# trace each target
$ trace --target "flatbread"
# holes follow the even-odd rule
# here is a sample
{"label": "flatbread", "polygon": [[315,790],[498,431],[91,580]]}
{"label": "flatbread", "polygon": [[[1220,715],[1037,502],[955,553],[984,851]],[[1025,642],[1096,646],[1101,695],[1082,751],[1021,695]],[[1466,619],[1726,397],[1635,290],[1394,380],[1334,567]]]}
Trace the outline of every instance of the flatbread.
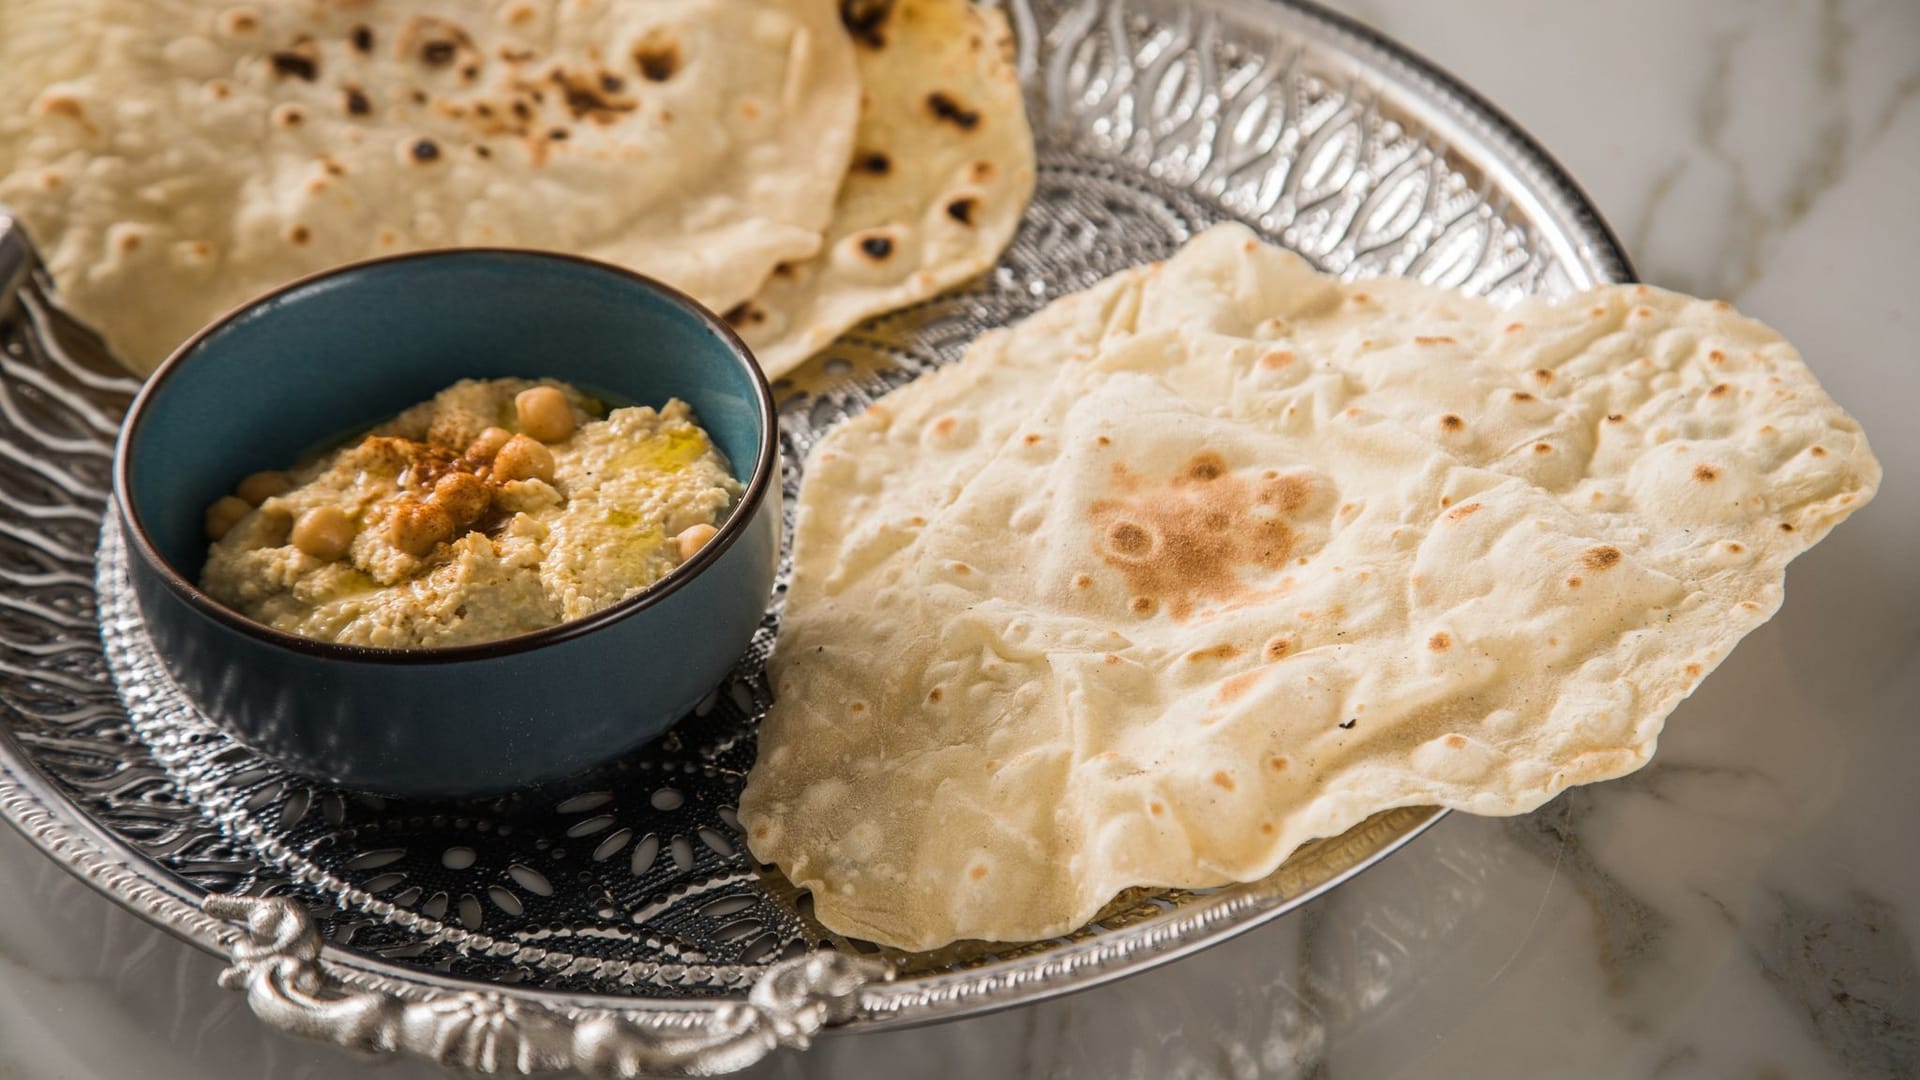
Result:
{"label": "flatbread", "polygon": [[775,267],[816,253],[849,161],[861,95],[851,44],[834,0],[514,0],[480,6],[447,0],[285,1],[235,5],[194,0],[4,0],[0,15],[0,101],[17,105],[0,118],[0,199],[28,225],[67,301],[141,371],[218,313],[292,277],[368,256],[450,245],[534,246],[588,254],[664,279],[718,311],[751,297]]}
{"label": "flatbread", "polygon": [[844,0],[845,20],[853,34],[860,80],[867,89],[852,162],[821,251],[812,259],[781,265],[754,299],[725,312],[770,377],[796,368],[844,331],[871,316],[926,299],[989,268],[1010,241],[1034,189],[1034,150],[1013,58],[1013,40],[1003,14],[962,0]]}
{"label": "flatbread", "polygon": [[1778,334],[1726,307],[1639,285],[1509,308],[1406,281],[1335,282],[1235,225],[1211,229],[1163,266],[1135,270],[983,341],[956,366],[889,398],[818,445],[800,497],[794,571],[772,674],[777,694],[739,810],[752,852],[813,893],[817,917],[837,932],[914,950],[968,938],[1019,942],[1069,931],[1127,886],[1203,887],[1263,878],[1308,839],[1338,834],[1384,808],[1436,804],[1489,815],[1529,812],[1568,786],[1624,775],[1648,761],[1666,715],[1781,601],[1785,564],[1872,497],[1881,474],[1862,434]]}

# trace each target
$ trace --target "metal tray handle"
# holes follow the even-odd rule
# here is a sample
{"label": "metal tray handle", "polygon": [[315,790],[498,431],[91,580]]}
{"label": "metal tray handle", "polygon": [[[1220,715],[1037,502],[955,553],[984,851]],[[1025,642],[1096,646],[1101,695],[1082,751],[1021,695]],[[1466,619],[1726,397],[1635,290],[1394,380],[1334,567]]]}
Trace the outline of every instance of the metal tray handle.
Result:
{"label": "metal tray handle", "polygon": [[350,988],[329,972],[321,957],[323,937],[305,910],[287,899],[211,894],[202,903],[208,915],[243,925],[245,934],[231,947],[231,965],[218,977],[222,988],[244,990],[253,1013],[283,1031],[364,1052],[417,1054],[445,1066],[488,1075],[538,1075],[573,1071],[591,1078],[686,1077],[722,1075],[745,1069],[779,1047],[803,1050],[823,1027],[852,1018],[862,986],[893,976],[886,963],[825,950],[775,963],[753,987],[746,1002],[688,1015],[692,1025],[662,1023],[657,1012],[565,1012],[506,998],[494,992],[415,989],[405,995]]}

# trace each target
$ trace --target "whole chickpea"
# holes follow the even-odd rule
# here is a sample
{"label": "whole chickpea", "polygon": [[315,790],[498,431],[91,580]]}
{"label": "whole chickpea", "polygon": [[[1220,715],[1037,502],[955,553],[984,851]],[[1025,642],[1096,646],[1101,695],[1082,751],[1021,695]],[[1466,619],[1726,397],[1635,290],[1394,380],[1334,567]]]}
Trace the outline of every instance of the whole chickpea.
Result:
{"label": "whole chickpea", "polygon": [[439,478],[433,488],[432,502],[447,511],[456,527],[463,527],[476,521],[486,513],[491,503],[491,492],[486,484],[473,474],[464,472],[451,472]]}
{"label": "whole chickpea", "polygon": [[435,546],[451,538],[455,530],[455,522],[445,508],[423,502],[405,502],[395,507],[389,519],[389,537],[394,546],[416,557],[424,557],[432,552]]}
{"label": "whole chickpea", "polygon": [[253,473],[242,479],[236,489],[237,496],[252,506],[257,507],[268,498],[283,494],[292,488],[292,481],[288,474],[282,471],[263,471]]}
{"label": "whole chickpea", "polygon": [[514,435],[506,429],[496,426],[484,429],[466,449],[465,455],[472,459],[489,462],[493,460],[499,451]]}
{"label": "whole chickpea", "polygon": [[703,523],[689,527],[676,536],[676,543],[681,561],[684,562],[690,559],[716,535],[719,531],[714,525]]}
{"label": "whole chickpea", "polygon": [[356,533],[352,520],[343,510],[334,506],[319,506],[305,511],[293,522],[290,537],[294,545],[306,554],[325,561],[338,560],[346,554]]}
{"label": "whole chickpea", "polygon": [[521,392],[514,398],[518,423],[523,433],[544,443],[561,442],[574,432],[576,424],[572,408],[565,394],[556,388],[549,386],[538,386]]}
{"label": "whole chickpea", "polygon": [[206,535],[210,540],[218,541],[234,528],[253,508],[248,502],[237,496],[229,495],[222,497],[209,505],[205,512],[203,522]]}
{"label": "whole chickpea", "polygon": [[552,454],[543,444],[523,434],[512,437],[500,450],[494,460],[492,476],[502,481],[534,479],[550,482],[554,479],[555,462]]}

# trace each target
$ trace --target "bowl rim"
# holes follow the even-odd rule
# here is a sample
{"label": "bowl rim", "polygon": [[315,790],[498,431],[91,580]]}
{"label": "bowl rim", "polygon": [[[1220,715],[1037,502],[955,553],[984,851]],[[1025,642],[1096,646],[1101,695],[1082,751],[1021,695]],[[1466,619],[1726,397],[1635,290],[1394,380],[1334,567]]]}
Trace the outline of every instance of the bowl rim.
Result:
{"label": "bowl rim", "polygon": [[[473,246],[431,249],[356,260],[296,278],[228,309],[175,348],[148,378],[127,410],[115,447],[112,469],[113,504],[128,537],[130,550],[179,599],[201,615],[262,644],[323,659],[406,666],[471,662],[522,654],[584,636],[623,621],[659,603],[717,563],[756,519],[780,466],[777,415],[769,383],[753,354],[725,320],[677,288],[628,268],[582,255],[531,248]],[[325,280],[405,262],[462,259],[478,255],[520,260],[568,263],[617,277],[657,294],[710,330],[748,377],[760,424],[758,452],[745,490],[714,537],[694,556],[636,595],[579,618],[500,639],[454,646],[407,648],[354,645],[307,638],[259,623],[220,603],[187,578],[159,553],[130,499],[134,438],[162,384],[191,361],[206,340],[237,320],[282,297]]]}

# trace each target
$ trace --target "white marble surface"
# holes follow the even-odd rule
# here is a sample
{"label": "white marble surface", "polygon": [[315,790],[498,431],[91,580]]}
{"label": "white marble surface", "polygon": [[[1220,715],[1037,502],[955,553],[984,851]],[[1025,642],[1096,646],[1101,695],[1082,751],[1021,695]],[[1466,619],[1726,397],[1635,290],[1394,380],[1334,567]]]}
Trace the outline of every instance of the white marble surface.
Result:
{"label": "white marble surface", "polygon": [[[1545,5],[1533,0],[1352,0],[1339,6],[1423,51],[1509,110],[1586,184],[1650,281],[1734,301],[1788,333],[1835,396],[1861,418],[1889,475],[1877,502],[1792,568],[1784,613],[1749,639],[1673,718],[1654,765],[1629,779],[1571,793],[1528,818],[1506,821],[1455,816],[1411,848],[1293,918],[1155,973],[1039,1007],[931,1029],[823,1041],[812,1054],[766,1062],[759,1077],[1375,1077],[1379,1076],[1888,1077],[1920,1075],[1920,783],[1920,360],[1920,5],[1911,0],[1622,0],[1606,5]],[[117,911],[0,829],[0,1078],[435,1076],[420,1064],[370,1063],[267,1031],[213,981],[220,965]]]}

